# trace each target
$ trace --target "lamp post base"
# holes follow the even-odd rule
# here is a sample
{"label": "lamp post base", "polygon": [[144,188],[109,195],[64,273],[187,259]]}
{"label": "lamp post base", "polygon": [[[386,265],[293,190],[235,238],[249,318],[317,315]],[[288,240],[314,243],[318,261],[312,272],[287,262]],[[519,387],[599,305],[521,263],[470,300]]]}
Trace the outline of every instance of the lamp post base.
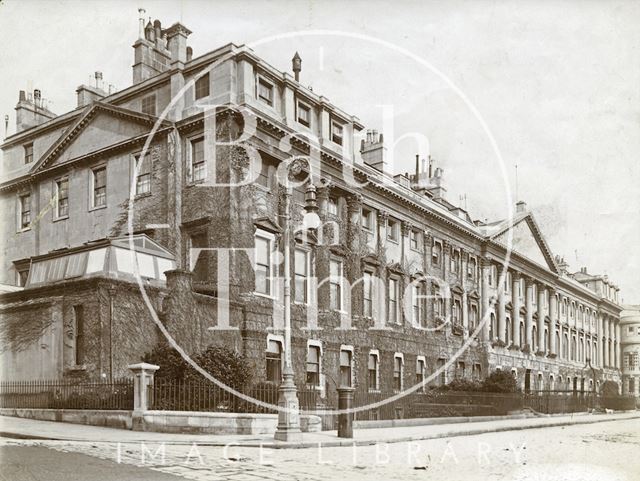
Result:
{"label": "lamp post base", "polygon": [[278,441],[295,442],[302,442],[302,433],[300,429],[299,414],[299,401],[297,395],[297,389],[293,380],[293,372],[285,367],[283,375],[283,379],[278,389],[278,406],[283,409],[278,412],[278,423],[276,431],[273,438]]}

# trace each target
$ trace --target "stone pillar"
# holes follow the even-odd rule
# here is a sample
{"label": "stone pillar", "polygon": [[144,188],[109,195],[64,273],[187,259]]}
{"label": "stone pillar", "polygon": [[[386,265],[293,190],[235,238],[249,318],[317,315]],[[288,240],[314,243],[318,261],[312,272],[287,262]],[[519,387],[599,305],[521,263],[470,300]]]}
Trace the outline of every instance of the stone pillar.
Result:
{"label": "stone pillar", "polygon": [[605,357],[604,348],[604,335],[603,316],[598,312],[597,326],[598,330],[598,344],[599,342],[598,349],[599,356],[598,363],[598,367],[604,367],[604,361]]}
{"label": "stone pillar", "polygon": [[619,323],[615,323],[614,328],[615,328],[616,338],[616,367],[617,369],[621,369],[622,365],[621,358],[621,337],[620,333],[621,331]]}
{"label": "stone pillar", "polygon": [[603,330],[604,336],[602,341],[603,343],[603,367],[609,367],[609,325],[608,320],[605,315],[603,318]]}
{"label": "stone pillar", "polygon": [[544,344],[544,339],[545,335],[544,330],[545,324],[544,320],[545,320],[544,304],[546,287],[542,283],[538,283],[538,299],[537,308],[538,318],[537,322],[538,348],[538,353],[543,354],[545,353]]}
{"label": "stone pillar", "polygon": [[489,341],[490,321],[489,285],[489,279],[490,261],[485,258],[480,258],[481,274],[481,320],[484,324],[481,335],[481,339],[486,342]]}
{"label": "stone pillar", "polygon": [[521,277],[519,272],[512,272],[512,321],[513,325],[512,329],[513,343],[514,348],[520,348],[520,307],[521,307],[519,290]]}
{"label": "stone pillar", "polygon": [[129,364],[128,368],[134,373],[134,404],[132,416],[132,430],[143,430],[144,426],[143,414],[150,408],[149,387],[153,386],[155,373],[159,368],[159,366],[146,363]]}
{"label": "stone pillar", "polygon": [[557,354],[558,358],[563,358],[563,353],[564,337],[563,326],[561,320],[559,320],[558,323],[558,339],[559,341],[557,347]]}
{"label": "stone pillar", "polygon": [[386,242],[386,226],[388,218],[388,213],[384,211],[378,211],[377,216],[377,245],[378,251],[384,251],[384,246]]}
{"label": "stone pillar", "polygon": [[[338,432],[337,436],[343,438],[353,438],[353,412],[345,412],[338,415]],[[338,394],[338,409],[341,410],[347,411],[351,409],[355,388],[351,387],[342,386],[337,388]]]}
{"label": "stone pillar", "polygon": [[622,394],[625,395],[630,394],[629,391],[629,376],[624,375],[622,379]]}
{"label": "stone pillar", "polygon": [[497,314],[498,326],[498,340],[502,345],[506,345],[506,317],[505,296],[506,284],[507,270],[503,269],[499,276],[498,299],[498,310]]}
{"label": "stone pillar", "polygon": [[347,201],[348,221],[347,242],[350,249],[355,252],[359,251],[360,242],[361,226],[360,220],[362,215],[361,211],[362,203],[362,196],[358,194],[354,194],[349,197]]}
{"label": "stone pillar", "polygon": [[[556,342],[556,332],[558,325],[559,321],[557,317],[557,299],[555,290],[550,290],[549,295],[550,302],[549,305],[550,329],[550,352],[551,356],[556,357],[558,354]],[[560,335],[557,337],[560,338]]]}
{"label": "stone pillar", "polygon": [[533,324],[533,307],[532,303],[533,295],[533,283],[531,278],[525,277],[525,287],[526,297],[525,301],[526,311],[525,325],[526,335],[526,343],[530,350],[533,348],[532,330]]}
{"label": "stone pillar", "polygon": [[462,319],[463,327],[466,334],[469,326],[469,316],[468,295],[465,289],[462,295]]}

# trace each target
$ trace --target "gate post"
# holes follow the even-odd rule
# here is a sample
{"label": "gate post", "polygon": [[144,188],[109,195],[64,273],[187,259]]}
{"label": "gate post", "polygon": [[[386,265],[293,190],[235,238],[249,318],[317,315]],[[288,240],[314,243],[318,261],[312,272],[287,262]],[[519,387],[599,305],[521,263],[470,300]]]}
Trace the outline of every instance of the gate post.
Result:
{"label": "gate post", "polygon": [[127,366],[134,374],[134,405],[132,415],[132,429],[139,431],[144,430],[144,420],[143,415],[149,408],[149,400],[148,395],[149,387],[153,386],[155,373],[159,368],[159,366],[146,363],[138,363]]}
{"label": "gate post", "polygon": [[[338,437],[345,438],[353,438],[353,413],[349,412],[347,413],[342,413],[338,415]],[[338,410],[346,410],[351,409],[355,388],[351,387],[337,387],[338,395]]]}

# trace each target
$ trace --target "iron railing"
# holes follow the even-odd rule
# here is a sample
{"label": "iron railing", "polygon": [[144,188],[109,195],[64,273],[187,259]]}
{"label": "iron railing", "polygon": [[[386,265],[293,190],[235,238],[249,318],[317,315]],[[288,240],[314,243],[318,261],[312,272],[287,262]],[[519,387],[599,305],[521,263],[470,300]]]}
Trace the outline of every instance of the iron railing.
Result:
{"label": "iron railing", "polygon": [[56,380],[16,381],[6,381],[0,382],[0,408],[64,409],[126,410],[133,410],[134,396],[133,379],[126,378],[109,381],[85,382],[76,382]]}
{"label": "iron railing", "polygon": [[[278,385],[269,383],[264,383],[238,388],[238,392],[253,399],[246,399],[231,393],[227,390],[207,381],[189,380],[180,380],[156,378],[153,385],[148,387],[149,409],[158,410],[226,412],[247,413],[274,413],[278,411],[272,407],[278,405]],[[316,401],[319,396],[319,392],[306,387],[302,387],[297,389],[301,410],[316,409]],[[262,404],[254,402],[261,400]]]}

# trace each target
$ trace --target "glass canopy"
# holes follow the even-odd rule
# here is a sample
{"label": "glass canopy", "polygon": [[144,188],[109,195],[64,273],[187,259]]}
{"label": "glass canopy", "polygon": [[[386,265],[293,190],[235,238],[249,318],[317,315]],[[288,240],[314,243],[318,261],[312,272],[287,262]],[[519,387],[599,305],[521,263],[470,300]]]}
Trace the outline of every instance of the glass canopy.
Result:
{"label": "glass canopy", "polygon": [[136,236],[102,240],[89,243],[79,247],[51,253],[33,258],[26,285],[27,288],[66,280],[84,277],[105,277],[131,280],[135,280],[136,272],[143,278],[152,281],[165,282],[164,272],[175,268],[174,256],[168,251],[145,235],[141,234]]}

